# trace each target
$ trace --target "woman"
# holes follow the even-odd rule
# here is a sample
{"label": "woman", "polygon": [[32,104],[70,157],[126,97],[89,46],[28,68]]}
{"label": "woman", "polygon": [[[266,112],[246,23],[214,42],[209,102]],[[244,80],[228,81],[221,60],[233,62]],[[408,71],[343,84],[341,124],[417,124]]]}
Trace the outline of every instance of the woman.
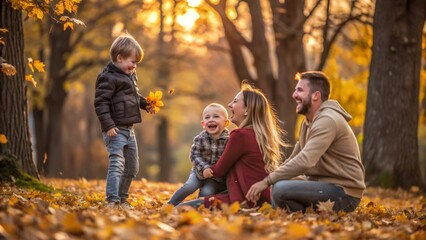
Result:
{"label": "woman", "polygon": [[[278,121],[274,112],[268,100],[260,90],[252,88],[249,84],[243,82],[241,90],[236,96],[232,102],[228,105],[232,113],[231,121],[239,127],[232,131],[225,149],[218,161],[212,167],[212,174],[206,173],[206,177],[226,177],[228,192],[223,194],[216,194],[210,197],[201,198],[181,204],[196,207],[204,203],[205,207],[209,207],[218,202],[231,204],[236,201],[240,203],[246,201],[245,196],[252,185],[257,182],[265,178],[269,173],[276,169],[281,158],[281,148],[286,145],[282,139],[284,133],[278,125]],[[270,194],[270,188],[266,188],[262,193],[256,204],[260,205],[265,202],[271,203]],[[254,203],[248,203],[251,208]]]}

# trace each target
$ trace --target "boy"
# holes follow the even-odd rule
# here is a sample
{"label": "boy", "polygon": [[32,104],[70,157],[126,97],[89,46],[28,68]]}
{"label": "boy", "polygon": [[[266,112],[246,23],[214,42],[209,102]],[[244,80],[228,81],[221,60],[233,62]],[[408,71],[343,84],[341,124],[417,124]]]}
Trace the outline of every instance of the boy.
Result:
{"label": "boy", "polygon": [[205,107],[203,112],[201,124],[204,130],[198,135],[194,139],[190,154],[190,159],[193,165],[193,166],[188,179],[184,185],[174,193],[171,199],[167,203],[175,206],[182,202],[187,196],[200,189],[199,197],[212,195],[221,191],[226,190],[226,183],[221,179],[207,178],[213,175],[212,174],[211,165],[215,164],[223,152],[229,136],[229,132],[226,128],[229,123],[227,110],[221,104],[213,103]]}
{"label": "boy", "polygon": [[133,179],[136,175],[139,169],[139,163],[136,139],[134,133],[133,124],[141,122],[140,108],[145,110],[151,113],[155,113],[144,97],[139,95],[136,83],[137,79],[135,69],[137,63],[141,62],[144,55],[143,50],[134,38],[128,34],[123,34],[114,41],[110,49],[111,62],[107,65],[97,77],[94,103],[96,112],[101,125],[103,138],[109,155],[109,163],[106,184],[106,199],[108,203],[107,207],[115,209],[120,207],[124,209],[132,209],[132,207],[127,201],[129,188]]}

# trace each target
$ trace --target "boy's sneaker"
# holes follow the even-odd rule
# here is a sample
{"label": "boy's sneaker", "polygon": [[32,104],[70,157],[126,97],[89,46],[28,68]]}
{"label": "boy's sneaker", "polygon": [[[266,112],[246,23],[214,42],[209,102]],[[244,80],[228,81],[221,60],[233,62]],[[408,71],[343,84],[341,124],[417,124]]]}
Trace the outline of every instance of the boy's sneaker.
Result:
{"label": "boy's sneaker", "polygon": [[120,205],[119,206],[119,202],[109,202],[106,206],[107,209],[119,209]]}
{"label": "boy's sneaker", "polygon": [[125,210],[134,210],[134,209],[133,205],[132,207],[130,203],[126,201],[127,202],[122,202],[121,204],[121,208]]}

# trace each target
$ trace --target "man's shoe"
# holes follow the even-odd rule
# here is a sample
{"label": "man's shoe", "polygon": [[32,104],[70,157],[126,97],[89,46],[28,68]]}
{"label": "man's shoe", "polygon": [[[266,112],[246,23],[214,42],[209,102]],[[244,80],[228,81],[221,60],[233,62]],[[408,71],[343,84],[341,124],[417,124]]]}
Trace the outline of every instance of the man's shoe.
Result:
{"label": "man's shoe", "polygon": [[122,209],[127,210],[134,210],[134,209],[133,205],[132,207],[130,203],[126,201],[127,202],[122,202],[120,206],[121,206]]}

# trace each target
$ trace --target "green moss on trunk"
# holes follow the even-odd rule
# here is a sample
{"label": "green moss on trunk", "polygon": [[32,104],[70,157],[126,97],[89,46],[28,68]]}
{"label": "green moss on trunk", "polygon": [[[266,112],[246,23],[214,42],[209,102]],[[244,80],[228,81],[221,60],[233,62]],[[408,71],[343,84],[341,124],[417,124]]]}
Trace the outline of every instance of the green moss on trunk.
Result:
{"label": "green moss on trunk", "polygon": [[42,183],[37,179],[29,175],[24,172],[19,164],[19,160],[14,157],[10,155],[2,154],[0,157],[0,182],[14,182],[17,186],[27,188],[32,188],[41,191],[47,192],[51,192],[55,191],[55,189]]}

